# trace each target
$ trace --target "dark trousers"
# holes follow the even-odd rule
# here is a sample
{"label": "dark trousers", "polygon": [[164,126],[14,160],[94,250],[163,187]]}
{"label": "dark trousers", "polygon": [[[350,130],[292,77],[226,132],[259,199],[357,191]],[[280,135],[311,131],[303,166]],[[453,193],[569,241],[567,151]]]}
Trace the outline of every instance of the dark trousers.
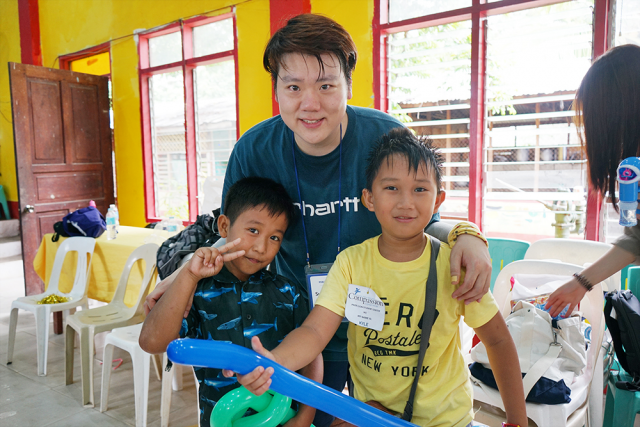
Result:
{"label": "dark trousers", "polygon": [[[324,373],[323,384],[339,392],[343,391],[347,382],[348,374],[348,362],[344,361],[345,362],[328,361],[324,360]],[[317,410],[313,423],[315,427],[329,427],[334,420],[334,416],[321,411]]]}

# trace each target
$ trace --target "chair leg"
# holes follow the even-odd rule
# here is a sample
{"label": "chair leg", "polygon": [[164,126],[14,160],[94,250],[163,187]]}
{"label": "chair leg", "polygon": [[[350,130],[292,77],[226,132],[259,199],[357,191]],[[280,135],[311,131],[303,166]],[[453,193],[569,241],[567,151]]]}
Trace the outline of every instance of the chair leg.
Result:
{"label": "chair leg", "polygon": [[179,391],[183,389],[183,376],[182,365],[173,364],[172,370],[176,371],[175,372],[173,377],[172,386],[173,390],[175,391]]}
{"label": "chair leg", "polygon": [[161,365],[162,363],[161,358],[159,354],[152,354],[151,356],[151,360],[153,364],[154,370],[154,372],[158,380],[161,381],[162,377],[162,369],[163,369]]}
{"label": "chair leg", "polygon": [[18,317],[18,308],[12,307],[10,315],[10,322],[9,329],[8,344],[6,361],[7,365],[12,363],[12,361],[14,350],[15,339]]}
{"label": "chair leg", "polygon": [[134,379],[135,412],[136,420],[136,427],[142,427],[146,426],[147,418],[147,408],[149,385],[150,355],[145,353],[142,349],[138,348],[133,351],[132,356]]}
{"label": "chair leg", "polygon": [[66,385],[69,385],[73,383],[74,354],[74,348],[76,332],[72,327],[67,324],[65,328],[65,371]]}
{"label": "chair leg", "polygon": [[86,329],[80,332],[80,344],[81,366],[82,373],[81,378],[82,386],[83,406],[88,407],[94,407],[93,370],[94,350],[93,333]]}
{"label": "chair leg", "polygon": [[38,376],[46,376],[46,368],[48,353],[48,345],[50,317],[50,311],[47,309],[38,309],[35,313],[37,348],[38,370]]}
{"label": "chair leg", "polygon": [[114,346],[109,343],[105,343],[103,354],[102,379],[101,389],[100,408],[100,412],[103,412],[107,410],[108,402],[108,395],[109,391],[110,379],[112,371],[111,366],[111,362],[113,359]]}
{"label": "chair leg", "polygon": [[[177,366],[174,364],[171,370],[167,372],[166,369],[163,373],[162,379],[161,396],[161,427],[168,427],[169,423],[170,411],[172,396],[172,380],[174,376],[174,372]],[[164,352],[162,366],[167,366],[167,354]]]}

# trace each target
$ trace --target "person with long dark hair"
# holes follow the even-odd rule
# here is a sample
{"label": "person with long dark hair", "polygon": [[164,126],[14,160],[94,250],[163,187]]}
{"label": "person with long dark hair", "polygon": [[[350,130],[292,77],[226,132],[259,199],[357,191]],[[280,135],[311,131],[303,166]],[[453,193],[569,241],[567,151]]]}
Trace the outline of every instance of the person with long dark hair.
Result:
{"label": "person with long dark hair", "polygon": [[[575,103],[577,125],[581,142],[585,149],[588,162],[588,177],[594,189],[604,195],[608,192],[615,210],[619,211],[616,193],[616,183],[617,169],[621,161],[627,158],[640,156],[640,46],[632,45],[623,45],[612,49],[595,61],[585,76],[577,92]],[[556,316],[569,304],[569,314],[594,284],[601,282],[631,263],[639,261],[640,253],[640,223],[633,227],[625,227],[623,236],[613,243],[614,247],[596,262],[575,276],[552,294],[547,303],[551,315]]]}

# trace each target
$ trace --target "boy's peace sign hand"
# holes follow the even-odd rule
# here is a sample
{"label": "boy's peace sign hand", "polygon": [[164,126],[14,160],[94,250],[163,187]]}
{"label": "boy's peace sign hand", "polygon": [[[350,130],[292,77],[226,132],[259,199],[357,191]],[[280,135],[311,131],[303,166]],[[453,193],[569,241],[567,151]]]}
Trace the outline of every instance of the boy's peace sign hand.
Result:
{"label": "boy's peace sign hand", "polygon": [[189,272],[195,276],[198,280],[204,278],[213,276],[219,273],[223,266],[224,262],[231,261],[244,255],[246,251],[242,250],[232,252],[231,250],[240,243],[241,239],[239,238],[231,242],[226,243],[218,248],[210,247],[202,247],[198,249],[190,260],[187,267]]}

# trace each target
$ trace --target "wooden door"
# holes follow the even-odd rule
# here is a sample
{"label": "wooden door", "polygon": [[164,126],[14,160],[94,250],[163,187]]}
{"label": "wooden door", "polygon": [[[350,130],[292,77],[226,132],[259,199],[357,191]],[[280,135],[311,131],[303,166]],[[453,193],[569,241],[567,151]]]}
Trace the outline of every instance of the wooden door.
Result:
{"label": "wooden door", "polygon": [[53,232],[53,224],[70,212],[89,205],[89,200],[94,200],[99,210],[105,215],[109,205],[114,202],[111,137],[109,122],[108,78],[68,71],[15,63],[9,63],[12,108],[19,197],[19,201],[26,293],[30,295],[43,292],[44,285],[33,269],[33,260],[44,234]]}

